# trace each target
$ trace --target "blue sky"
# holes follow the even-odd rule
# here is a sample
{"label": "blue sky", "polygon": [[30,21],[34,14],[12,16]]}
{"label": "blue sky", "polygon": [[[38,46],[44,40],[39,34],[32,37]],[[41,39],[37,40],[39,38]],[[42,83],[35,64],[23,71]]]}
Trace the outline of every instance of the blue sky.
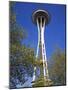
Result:
{"label": "blue sky", "polygon": [[14,9],[15,10],[17,23],[21,25],[26,31],[28,34],[27,38],[23,41],[21,42],[27,45],[29,45],[35,49],[35,53],[36,51],[38,36],[37,27],[32,21],[32,14],[35,10],[39,9],[43,9],[48,11],[51,17],[51,19],[49,23],[46,27],[45,34],[45,38],[46,50],[47,58],[49,58],[57,45],[59,47],[63,50],[65,49],[65,36],[66,38],[65,33],[66,33],[65,26],[66,26],[65,23],[65,7],[66,9],[65,5],[48,4],[30,3],[16,2]]}

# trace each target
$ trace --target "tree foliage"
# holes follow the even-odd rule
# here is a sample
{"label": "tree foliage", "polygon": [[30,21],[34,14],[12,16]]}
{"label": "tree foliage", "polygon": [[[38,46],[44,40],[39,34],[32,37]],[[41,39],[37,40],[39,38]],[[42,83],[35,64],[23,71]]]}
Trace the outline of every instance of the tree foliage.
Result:
{"label": "tree foliage", "polygon": [[53,54],[49,62],[50,67],[49,70],[50,76],[52,79],[54,83],[54,85],[65,85],[66,83],[66,60],[65,56],[66,56],[64,51],[60,50],[62,49],[57,48]]}
{"label": "tree foliage", "polygon": [[22,27],[22,25],[21,27],[18,23],[17,25],[16,19],[16,15],[14,11],[14,9],[15,3],[11,2],[10,3],[10,8],[9,6],[10,16],[10,23],[9,21],[10,27],[10,73],[9,84],[10,88],[17,88],[17,84],[21,84],[21,85],[26,81],[28,80],[28,76],[30,76],[31,78],[33,71],[33,67],[32,63],[34,58],[34,49],[29,47],[27,47],[23,45],[22,44],[23,40],[26,39],[26,35],[25,31]]}

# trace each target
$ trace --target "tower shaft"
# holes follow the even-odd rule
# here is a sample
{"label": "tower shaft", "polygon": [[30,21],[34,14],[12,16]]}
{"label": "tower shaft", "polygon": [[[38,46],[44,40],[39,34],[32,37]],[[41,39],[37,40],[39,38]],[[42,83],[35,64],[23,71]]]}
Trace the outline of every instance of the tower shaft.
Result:
{"label": "tower shaft", "polygon": [[[40,69],[40,77],[41,75],[45,78],[48,79],[49,78],[47,66],[47,62],[46,53],[45,46],[44,37],[44,33],[46,21],[47,20],[43,18],[45,17],[40,16],[42,17],[37,18],[37,22],[38,34],[38,42],[36,56],[36,60],[38,60],[42,62],[42,65]],[[33,79],[35,82],[36,76],[36,67],[35,67]]]}

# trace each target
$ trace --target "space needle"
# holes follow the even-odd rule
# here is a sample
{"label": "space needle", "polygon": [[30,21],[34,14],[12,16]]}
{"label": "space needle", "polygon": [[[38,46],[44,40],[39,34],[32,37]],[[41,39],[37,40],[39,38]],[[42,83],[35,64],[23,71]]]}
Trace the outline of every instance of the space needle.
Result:
{"label": "space needle", "polygon": [[[41,85],[39,86],[48,86],[52,84],[52,82],[49,78],[49,76],[47,62],[46,52],[45,43],[44,38],[45,40],[44,35],[45,27],[48,23],[49,25],[50,18],[49,13],[47,11],[39,9],[40,10],[38,10],[34,12],[33,11],[32,18],[33,22],[36,26],[37,24],[38,34],[38,42],[37,47],[36,58],[35,62],[38,62],[36,63],[35,63],[33,75],[33,82],[32,80],[33,84],[33,85],[37,86]],[[43,85],[41,84],[42,85],[39,84],[40,82],[44,84]],[[38,84],[39,85],[36,84],[37,82]],[[39,76],[38,74],[39,72]]]}

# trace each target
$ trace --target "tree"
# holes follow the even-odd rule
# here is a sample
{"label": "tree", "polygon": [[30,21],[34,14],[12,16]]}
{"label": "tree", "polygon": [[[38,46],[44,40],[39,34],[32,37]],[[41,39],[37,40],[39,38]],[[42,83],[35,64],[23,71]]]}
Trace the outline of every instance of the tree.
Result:
{"label": "tree", "polygon": [[60,49],[58,47],[52,55],[51,59],[49,61],[49,70],[50,76],[53,81],[54,85],[65,85],[66,83],[66,60],[65,56],[66,56],[64,51],[63,51]]}
{"label": "tree", "polygon": [[9,6],[10,14],[10,23],[9,21],[10,27],[10,72],[9,83],[9,87],[12,88],[17,88],[17,84],[18,84],[22,85],[24,82],[28,80],[28,76],[30,76],[31,78],[33,71],[33,67],[32,63],[34,59],[34,49],[29,47],[27,47],[23,45],[22,44],[23,40],[26,38],[26,34],[24,29],[18,24],[17,25],[16,19],[16,15],[14,11],[15,2],[14,4],[14,2],[10,2],[10,8]]}

